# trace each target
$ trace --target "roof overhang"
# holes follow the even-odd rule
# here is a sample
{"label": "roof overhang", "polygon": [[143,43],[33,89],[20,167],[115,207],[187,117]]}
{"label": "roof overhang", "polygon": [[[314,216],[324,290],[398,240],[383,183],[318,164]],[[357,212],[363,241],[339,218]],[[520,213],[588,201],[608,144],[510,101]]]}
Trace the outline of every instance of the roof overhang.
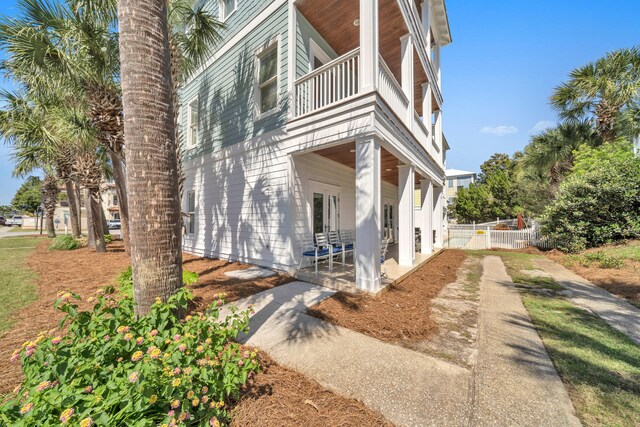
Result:
{"label": "roof overhang", "polygon": [[439,38],[440,45],[444,46],[452,42],[452,38],[449,23],[446,7],[445,0],[432,0],[433,21]]}

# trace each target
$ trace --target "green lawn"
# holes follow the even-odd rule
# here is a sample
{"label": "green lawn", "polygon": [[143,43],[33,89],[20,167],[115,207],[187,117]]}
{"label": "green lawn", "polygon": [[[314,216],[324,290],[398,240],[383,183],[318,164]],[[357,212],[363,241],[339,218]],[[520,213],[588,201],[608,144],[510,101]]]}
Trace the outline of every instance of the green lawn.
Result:
{"label": "green lawn", "polygon": [[0,335],[7,331],[11,325],[11,319],[14,313],[29,303],[35,300],[37,295],[36,290],[36,274],[25,266],[25,259],[33,250],[40,240],[32,237],[11,237],[11,238],[0,238]]}
{"label": "green lawn", "polygon": [[600,250],[610,256],[626,259],[640,261],[640,241],[633,241],[629,243],[624,245],[604,247],[600,248]]}
{"label": "green lawn", "polygon": [[522,299],[533,321],[558,372],[566,384],[579,417],[586,426],[640,426],[640,347],[634,344],[629,338],[610,327],[600,318],[574,306],[562,298],[541,296],[525,293]]}

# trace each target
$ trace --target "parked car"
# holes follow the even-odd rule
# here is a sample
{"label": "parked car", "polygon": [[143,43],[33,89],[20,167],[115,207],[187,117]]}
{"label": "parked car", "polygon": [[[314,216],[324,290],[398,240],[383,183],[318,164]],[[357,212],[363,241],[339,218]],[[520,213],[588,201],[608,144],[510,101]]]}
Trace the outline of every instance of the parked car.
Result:
{"label": "parked car", "polygon": [[0,216],[0,226],[4,226],[6,223],[6,218],[2,216]]}
{"label": "parked car", "polygon": [[19,215],[15,215],[5,221],[5,225],[10,226],[21,226],[23,221],[23,217]]}
{"label": "parked car", "polygon": [[113,219],[108,221],[108,228],[111,229],[120,229],[121,227],[121,223],[120,219]]}

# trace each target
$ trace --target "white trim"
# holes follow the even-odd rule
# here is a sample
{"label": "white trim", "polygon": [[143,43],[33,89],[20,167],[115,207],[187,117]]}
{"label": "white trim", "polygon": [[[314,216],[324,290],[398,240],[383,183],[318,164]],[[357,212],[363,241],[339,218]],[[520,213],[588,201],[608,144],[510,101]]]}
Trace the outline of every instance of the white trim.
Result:
{"label": "white trim", "polygon": [[[280,75],[281,71],[280,66],[282,57],[281,44],[281,34],[279,33],[254,51],[254,119],[255,121],[263,119],[278,112],[280,108],[280,103],[281,99],[280,88],[281,80]],[[276,85],[276,104],[274,108],[264,112],[260,111],[261,106],[259,74],[260,74],[260,59],[273,50],[273,49],[277,49],[276,62],[277,60],[275,75],[267,82],[271,82],[275,77]]]}
{"label": "white trim", "polygon": [[221,45],[211,57],[205,62],[185,81],[185,85],[193,81],[216,61],[224,55],[230,50],[238,45],[242,39],[247,36],[266,20],[282,6],[286,4],[288,0],[276,0],[264,9],[252,20],[245,25],[242,30],[237,33],[225,43]]}
{"label": "white trim", "polygon": [[313,71],[314,57],[320,59],[324,65],[328,63],[332,60],[329,56],[314,40],[310,38],[309,41],[309,59],[308,57],[309,72]]}
{"label": "white trim", "polygon": [[[189,236],[194,236],[196,229],[196,214],[197,210],[196,203],[196,194],[195,190],[191,190],[187,192],[186,210],[188,215],[188,225],[186,228],[186,234]],[[193,207],[192,205],[193,210],[190,210],[191,206],[190,205],[190,200],[193,196]]]}
{"label": "white trim", "polygon": [[[199,99],[197,94],[187,102],[187,136],[186,141],[187,149],[195,148],[198,144],[199,134],[199,117],[200,113],[199,108]],[[197,122],[195,125],[197,134],[196,138],[196,142],[194,143],[192,135],[192,126],[194,125],[192,122],[192,104],[196,103],[197,113]]]}
{"label": "white trim", "polygon": [[218,7],[219,17],[219,21],[222,23],[226,22],[237,10],[238,8],[237,6],[238,0],[234,0],[234,7],[232,11],[227,14],[225,8],[226,8],[225,1],[226,0],[218,0],[218,4],[219,8]]}
{"label": "white trim", "polygon": [[294,116],[294,108],[295,104],[293,100],[294,88],[294,83],[296,79],[297,38],[297,9],[293,0],[289,0],[288,9],[288,59],[287,68],[288,76],[287,80],[288,106],[288,119],[292,119]]}

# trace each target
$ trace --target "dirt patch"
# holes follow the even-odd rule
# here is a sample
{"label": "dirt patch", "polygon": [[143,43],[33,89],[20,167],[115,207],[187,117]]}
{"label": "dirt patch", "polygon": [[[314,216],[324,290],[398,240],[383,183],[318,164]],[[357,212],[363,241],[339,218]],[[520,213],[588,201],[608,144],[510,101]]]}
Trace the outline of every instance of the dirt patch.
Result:
{"label": "dirt patch", "polygon": [[199,273],[198,282],[190,287],[194,294],[198,310],[202,310],[216,299],[218,294],[225,293],[227,302],[232,302],[254,294],[296,280],[286,274],[278,274],[274,276],[247,280],[229,277],[223,274],[228,271],[247,269],[253,265],[216,259],[204,258],[185,253],[183,253],[183,265],[185,269]]}
{"label": "dirt patch", "polygon": [[[34,338],[40,332],[55,328],[64,314],[52,307],[59,290],[67,289],[86,298],[105,285],[113,284],[115,276],[129,265],[130,259],[119,242],[110,244],[106,253],[98,254],[87,248],[70,251],[49,251],[50,240],[43,240],[27,258],[27,266],[35,271],[38,276],[37,300],[17,313],[14,325],[0,340],[0,394],[8,392],[20,383],[22,376],[19,364],[9,362],[12,352],[26,340]],[[81,308],[87,309],[88,305],[80,304]]]}
{"label": "dirt patch", "polygon": [[309,310],[308,314],[385,341],[393,342],[404,341],[417,341],[427,339],[437,331],[437,325],[431,315],[431,302],[447,284],[455,281],[457,271],[468,255],[462,250],[444,250],[399,284],[389,288],[376,297],[363,294],[355,295],[339,292]]}
{"label": "dirt patch", "polygon": [[592,283],[604,289],[613,294],[624,298],[635,306],[640,307],[640,261],[632,260],[624,260],[625,265],[619,269],[605,269],[594,265],[587,267],[571,260],[568,255],[556,250],[546,253],[546,255],[551,259],[561,264]]}
{"label": "dirt patch", "polygon": [[297,425],[314,427],[329,426],[392,426],[382,415],[369,409],[359,401],[340,396],[326,389],[316,382],[295,371],[278,365],[263,354],[261,358],[263,371],[253,378],[232,413],[233,419],[231,426],[278,426]]}

